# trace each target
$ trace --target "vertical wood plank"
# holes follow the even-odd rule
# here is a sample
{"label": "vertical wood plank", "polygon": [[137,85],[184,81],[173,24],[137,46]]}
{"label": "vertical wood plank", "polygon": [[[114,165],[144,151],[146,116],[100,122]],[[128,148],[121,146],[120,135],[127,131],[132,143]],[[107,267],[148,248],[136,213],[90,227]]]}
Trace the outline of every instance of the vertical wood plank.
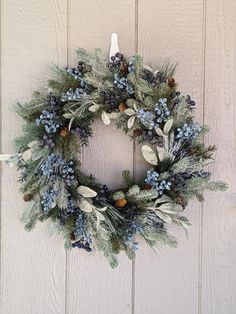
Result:
{"label": "vertical wood plank", "polygon": [[[155,68],[159,60],[165,58],[170,58],[178,63],[176,79],[179,84],[179,90],[192,96],[197,102],[197,110],[196,115],[199,121],[202,122],[202,105],[203,91],[202,87],[203,75],[203,4],[203,0],[193,1],[186,0],[180,1],[174,0],[164,1],[138,0],[138,53],[144,57],[145,63]],[[192,202],[185,213],[193,224],[189,232],[189,240],[185,239],[183,232],[175,231],[179,240],[179,245],[177,249],[161,248],[156,255],[149,250],[142,244],[139,250],[135,263],[135,313],[140,314],[146,313],[151,314],[161,313],[165,314],[180,313],[198,313],[198,285],[200,221],[200,206]],[[140,163],[140,153],[137,147],[135,169],[136,174],[140,176],[140,170],[145,169]]]}
{"label": "vertical wood plank", "polygon": [[[109,313],[123,314],[131,312],[132,271],[132,265],[126,256],[120,256],[118,269],[112,270],[107,261],[100,253],[96,252],[92,254],[85,253],[78,250],[73,250],[68,253],[67,282],[67,305],[68,313],[73,314],[83,313],[90,314],[111,314]],[[133,54],[134,50],[134,33],[135,20],[134,1],[116,1],[100,0],[96,1],[86,0],[69,0],[69,27],[68,31],[69,37],[69,64],[72,65],[76,63],[75,53],[75,49],[79,47],[85,47],[91,51],[96,47],[102,48],[105,53],[109,53],[111,33],[117,32],[119,36],[119,47],[128,56]],[[122,186],[121,172],[125,169],[133,169],[133,147],[132,143],[129,139],[113,126],[106,127],[100,122],[95,122],[93,127],[94,131],[94,135],[90,142],[89,147],[84,149],[82,156],[83,168],[86,172],[94,174],[102,182],[107,184],[111,190]]]}
{"label": "vertical wood plank", "polygon": [[[25,204],[22,200],[22,195],[18,194],[17,176],[16,169],[3,165],[2,174],[1,209],[1,313],[7,314],[54,313],[65,313],[65,252],[62,241],[57,237],[49,238],[48,227],[40,223],[32,233],[27,233],[20,222],[20,217]],[[12,106],[17,100],[26,101],[30,99],[32,91],[40,86],[45,78],[46,64],[51,61],[61,63],[66,61],[66,0],[59,1],[55,0],[31,0],[13,1],[1,0],[1,60],[2,66],[1,70],[2,116],[2,151],[8,153],[12,152],[12,139],[21,132],[21,120],[13,113]]]}
{"label": "vertical wood plank", "polygon": [[235,59],[236,51],[236,2],[229,0],[208,0],[206,10],[206,86],[205,123],[211,126],[211,131],[206,138],[207,144],[216,143],[218,148],[215,164],[210,169],[213,173],[214,180],[221,179],[229,182],[229,190],[225,193],[219,193],[206,195],[207,200],[204,204],[203,217],[203,251],[202,290],[202,313],[207,314],[235,313],[236,303],[236,246],[235,242],[236,234],[236,180],[235,176],[236,170],[236,134],[235,130],[236,126],[235,108],[236,104],[236,93],[235,89],[236,79],[236,63]]}

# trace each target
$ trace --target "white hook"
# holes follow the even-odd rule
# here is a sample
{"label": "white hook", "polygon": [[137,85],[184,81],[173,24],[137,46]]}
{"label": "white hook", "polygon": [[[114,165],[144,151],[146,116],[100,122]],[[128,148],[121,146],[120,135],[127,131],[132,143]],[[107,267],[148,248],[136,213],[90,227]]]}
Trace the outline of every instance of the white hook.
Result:
{"label": "white hook", "polygon": [[109,55],[109,60],[111,60],[111,57],[115,55],[118,51],[119,52],[118,40],[118,36],[117,33],[112,33],[111,38],[111,45]]}

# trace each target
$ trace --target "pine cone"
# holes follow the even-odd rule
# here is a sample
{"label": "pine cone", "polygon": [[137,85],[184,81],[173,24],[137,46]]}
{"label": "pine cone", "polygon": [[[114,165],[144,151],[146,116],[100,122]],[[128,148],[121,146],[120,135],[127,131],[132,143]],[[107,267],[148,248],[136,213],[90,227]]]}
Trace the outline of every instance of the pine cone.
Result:
{"label": "pine cone", "polygon": [[69,132],[69,129],[66,127],[64,127],[60,132],[60,136],[63,137],[64,137],[68,136]]}
{"label": "pine cone", "polygon": [[128,65],[123,63],[120,65],[120,72],[124,75],[128,73]]}
{"label": "pine cone", "polygon": [[31,201],[33,199],[33,195],[31,194],[26,194],[25,196],[24,194],[23,200],[26,202]]}
{"label": "pine cone", "polygon": [[186,204],[185,205],[185,200],[183,196],[181,195],[179,195],[176,199],[176,203],[179,204],[184,208]]}
{"label": "pine cone", "polygon": [[125,206],[127,203],[126,199],[120,199],[116,201],[116,206],[121,208]]}
{"label": "pine cone", "polygon": [[145,184],[144,187],[145,190],[149,190],[153,187],[151,185],[147,184]]}
{"label": "pine cone", "polygon": [[167,83],[170,88],[173,88],[175,85],[175,79],[171,77],[172,78],[169,78],[167,79]]}
{"label": "pine cone", "polygon": [[133,132],[133,136],[136,137],[143,135],[142,134],[142,130],[140,129],[135,129]]}
{"label": "pine cone", "polygon": [[118,108],[119,108],[120,113],[121,112],[123,112],[127,109],[127,105],[124,103],[120,103]]}
{"label": "pine cone", "polygon": [[76,237],[74,233],[72,232],[70,235],[70,239],[73,241],[77,240],[76,239]]}

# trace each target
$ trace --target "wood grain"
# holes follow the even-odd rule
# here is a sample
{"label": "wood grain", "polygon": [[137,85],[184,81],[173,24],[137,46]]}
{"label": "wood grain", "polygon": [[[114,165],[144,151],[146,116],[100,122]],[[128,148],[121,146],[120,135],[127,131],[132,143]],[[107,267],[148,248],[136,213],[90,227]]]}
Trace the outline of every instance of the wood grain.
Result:
{"label": "wood grain", "polygon": [[[68,263],[67,272],[68,276],[67,287],[68,285],[67,296],[68,300],[67,305],[68,312],[71,314],[83,313],[90,314],[131,313],[132,269],[132,265],[126,256],[120,256],[120,266],[115,270],[111,270],[107,261],[101,254],[96,252],[91,256],[82,252],[74,250],[68,254]],[[69,53],[69,64],[74,64],[75,60],[75,49],[79,47],[85,47],[90,50],[100,46],[108,56],[110,45],[110,39],[111,33],[116,32],[119,34],[119,45],[127,56],[134,54],[134,36],[135,30],[134,1],[103,1],[71,0],[69,3],[69,43],[68,47]],[[101,123],[95,122],[93,127],[94,131],[94,135],[90,142],[90,146],[84,149],[82,154],[83,168],[87,173],[92,173],[103,183],[108,185],[112,189],[122,187],[121,171],[125,169],[133,170],[133,147],[132,143],[129,139],[113,126],[105,126]]]}
{"label": "wood grain", "polygon": [[[177,82],[180,84],[179,89],[184,93],[190,93],[197,101],[198,105],[197,114],[198,120],[202,121],[202,99],[203,59],[202,48],[203,37],[202,33],[203,13],[203,5],[202,1],[167,1],[163,2],[159,1],[144,1],[140,0],[138,10],[138,51],[144,58],[145,62],[156,69],[161,59],[166,58],[170,58],[178,63],[176,78]],[[146,313],[150,314],[159,313],[169,314],[176,313],[189,313],[193,314],[198,312],[198,279],[199,257],[199,246],[200,206],[191,202],[186,214],[193,223],[189,233],[189,238],[187,241],[182,231],[176,232],[179,242],[178,249],[160,248],[156,255],[141,244],[135,264],[135,313],[141,314]],[[136,174],[140,169],[140,153],[137,149],[136,154]]]}
{"label": "wood grain", "polygon": [[[2,173],[1,209],[1,313],[7,314],[52,313],[65,313],[65,252],[62,241],[57,237],[50,238],[47,225],[39,224],[32,233],[27,233],[19,221],[24,205],[22,197],[18,192],[16,169],[4,165]],[[10,1],[2,0],[1,5],[1,60],[2,64],[1,73],[2,80],[1,85],[2,103],[2,150],[7,153],[12,152],[12,139],[18,135],[21,129],[21,122],[12,111],[12,105],[16,100],[27,101],[31,96],[32,91],[40,86],[42,81],[45,77],[47,62],[51,60],[60,64],[66,57],[66,1],[43,0],[39,2],[35,0]]]}
{"label": "wood grain", "polygon": [[236,181],[235,177],[236,169],[236,122],[235,110],[236,98],[236,93],[235,89],[236,79],[236,63],[235,59],[236,49],[236,29],[235,25],[236,15],[236,2],[228,0],[225,1],[221,0],[214,1],[208,0],[206,10],[206,84],[205,89],[206,93],[205,108],[205,123],[210,125],[211,131],[206,138],[207,144],[217,143],[218,149],[216,156],[216,162],[211,168],[215,181],[220,179],[228,181],[229,185],[229,189],[227,193],[206,194],[206,202],[204,203],[203,220],[203,255],[202,284],[202,313],[216,314],[227,313],[235,313],[236,305],[236,245],[235,241],[236,235]]}

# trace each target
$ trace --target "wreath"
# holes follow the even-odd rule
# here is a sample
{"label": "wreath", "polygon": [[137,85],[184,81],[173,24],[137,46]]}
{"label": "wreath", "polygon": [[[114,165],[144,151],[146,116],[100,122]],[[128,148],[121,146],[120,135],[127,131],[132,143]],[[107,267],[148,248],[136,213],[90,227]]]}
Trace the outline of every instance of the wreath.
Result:
{"label": "wreath", "polygon": [[[35,92],[31,101],[25,104],[17,103],[15,108],[17,113],[24,119],[23,134],[15,140],[17,154],[1,157],[9,163],[15,163],[20,171],[21,190],[24,195],[24,200],[30,204],[21,217],[27,231],[31,230],[37,221],[51,220],[53,228],[63,234],[66,248],[79,248],[90,252],[95,248],[102,251],[109,260],[112,267],[116,267],[118,253],[123,249],[132,260],[138,247],[137,236],[143,239],[152,247],[161,243],[175,248],[178,242],[169,231],[169,225],[173,224],[187,229],[190,224],[183,212],[190,199],[196,197],[198,201],[203,202],[202,189],[214,190],[226,190],[226,184],[220,181],[214,182],[210,181],[210,172],[204,170],[204,166],[212,162],[215,146],[205,146],[201,137],[209,129],[193,121],[195,103],[189,95],[185,96],[178,91],[174,76],[175,66],[168,62],[159,66],[159,70],[155,71],[144,65],[140,56],[136,55],[128,59],[118,52],[108,60],[99,48],[93,54],[81,48],[77,52],[79,62],[75,68],[60,68],[54,65],[52,69],[52,78],[48,82],[48,88]],[[141,145],[142,155],[151,168],[144,174],[142,180],[136,181],[127,169],[123,173],[125,187],[116,191],[111,191],[108,186],[100,183],[92,175],[88,175],[81,170],[81,164],[78,158],[78,151],[83,145],[87,145],[92,132],[92,125],[95,119],[102,119],[105,125],[109,125],[111,120],[115,120],[118,128],[125,132],[132,140]]]}

